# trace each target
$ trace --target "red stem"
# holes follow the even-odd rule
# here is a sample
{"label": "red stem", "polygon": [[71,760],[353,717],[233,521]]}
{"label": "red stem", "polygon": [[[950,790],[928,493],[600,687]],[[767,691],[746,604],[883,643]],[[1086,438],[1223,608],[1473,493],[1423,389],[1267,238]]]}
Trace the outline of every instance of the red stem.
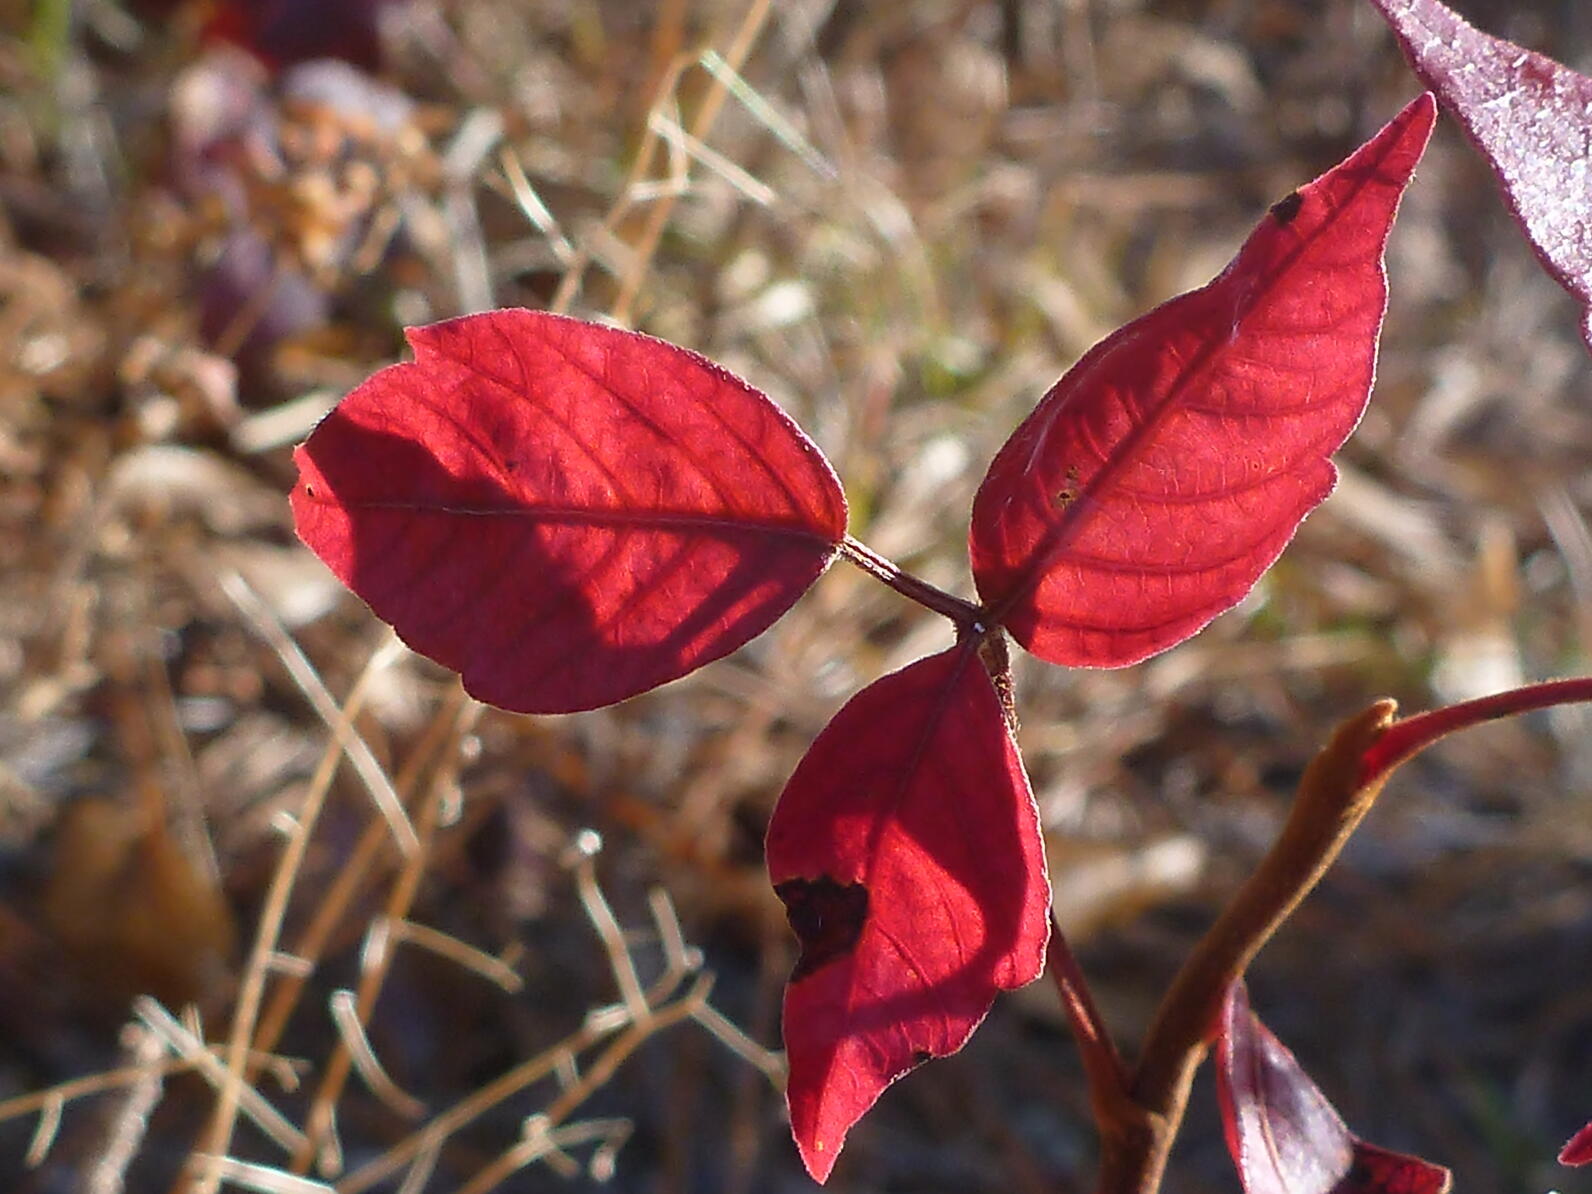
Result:
{"label": "red stem", "polygon": [[1558,705],[1592,700],[1592,677],[1578,677],[1539,683],[1437,709],[1397,721],[1363,754],[1360,770],[1362,786],[1384,777],[1396,767],[1449,733],[1495,719]]}
{"label": "red stem", "polygon": [[1104,1123],[1114,1117],[1126,1098],[1131,1081],[1127,1067],[1101,1016],[1081,969],[1052,912],[1047,958],[1049,970],[1079,1049],[1097,1121]]}
{"label": "red stem", "polygon": [[980,625],[981,609],[972,603],[947,592],[908,572],[848,534],[840,545],[840,554],[862,570],[896,591],[921,605],[950,619],[958,628],[982,635],[988,627]]}

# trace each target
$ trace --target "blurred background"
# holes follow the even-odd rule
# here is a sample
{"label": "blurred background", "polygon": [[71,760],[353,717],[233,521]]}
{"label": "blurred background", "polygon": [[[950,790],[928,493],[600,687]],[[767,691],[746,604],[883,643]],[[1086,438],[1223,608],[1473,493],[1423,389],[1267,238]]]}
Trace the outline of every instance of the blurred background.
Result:
{"label": "blurred background", "polygon": [[[840,564],[773,630],[727,660],[613,710],[532,719],[462,706],[450,675],[404,652],[292,537],[290,449],[345,390],[403,352],[401,326],[507,304],[610,317],[706,353],[773,395],[842,472],[857,537],[945,588],[971,596],[964,543],[970,497],[996,447],[1050,384],[1101,335],[1219,271],[1268,205],[1342,158],[1419,90],[1365,0],[211,0],[0,0],[0,1187],[18,1192],[171,1190],[192,1155],[229,1151],[242,1188],[437,1191],[586,1189],[721,1194],[808,1189],[782,1118],[777,1006],[794,945],[761,867],[761,839],[773,801],[806,745],[851,692],[949,640],[946,624]],[[1388,252],[1392,299],[1372,408],[1340,458],[1343,482],[1249,599],[1188,644],[1124,672],[1073,672],[1018,660],[1021,743],[1042,810],[1060,914],[1110,1021],[1130,1050],[1180,959],[1274,836],[1302,768],[1336,723],[1384,694],[1411,711],[1587,667],[1592,633],[1592,408],[1575,304],[1543,275],[1474,155],[1445,120],[1407,196]],[[1551,1157],[1592,1109],[1592,721],[1573,708],[1473,730],[1401,770],[1341,862],[1251,971],[1253,1004],[1365,1137],[1451,1165],[1460,1191],[1592,1191]],[[898,1083],[853,1133],[829,1188],[841,1191],[1087,1191],[1094,1149],[1084,1085],[1050,989],[1001,998],[969,1048]],[[1468,20],[1584,70],[1592,69],[1592,7],[1580,0],[1460,0]],[[1236,1190],[1205,1074],[1167,1189]],[[229,1062],[285,1119],[216,1124],[230,1025],[255,1022],[260,1053]],[[339,708],[358,685],[357,746],[338,748]],[[400,803],[420,847],[399,848]]]}

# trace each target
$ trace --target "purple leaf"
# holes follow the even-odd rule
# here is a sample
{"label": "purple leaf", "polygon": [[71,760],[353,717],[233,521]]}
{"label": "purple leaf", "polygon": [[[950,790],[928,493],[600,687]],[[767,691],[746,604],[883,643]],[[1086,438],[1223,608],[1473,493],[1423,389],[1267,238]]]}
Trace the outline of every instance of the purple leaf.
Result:
{"label": "purple leaf", "polygon": [[1393,28],[1415,71],[1461,125],[1497,175],[1507,202],[1547,271],[1583,305],[1582,337],[1592,349],[1592,176],[1589,172],[1589,140],[1592,136],[1592,79],[1545,56],[1479,31],[1437,0],[1372,0]]}
{"label": "purple leaf", "polygon": [[1444,1168],[1363,1142],[1349,1132],[1340,1116],[1286,1048],[1252,1013],[1242,981],[1230,986],[1222,1013],[1217,1042],[1217,1081],[1225,1133],[1245,1194],[1444,1194],[1451,1186],[1451,1174]]}

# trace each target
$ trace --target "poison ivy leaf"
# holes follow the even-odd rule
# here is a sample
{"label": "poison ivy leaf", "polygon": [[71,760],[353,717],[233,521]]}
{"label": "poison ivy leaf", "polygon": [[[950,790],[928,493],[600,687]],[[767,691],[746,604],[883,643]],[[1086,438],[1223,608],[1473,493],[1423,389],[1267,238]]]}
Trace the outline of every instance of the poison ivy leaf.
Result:
{"label": "poison ivy leaf", "polygon": [[1293,1055],[1252,1013],[1242,982],[1236,982],[1227,992],[1217,1039],[1217,1081],[1225,1134],[1246,1194],[1442,1194],[1451,1187],[1451,1174],[1442,1167],[1365,1143],[1349,1133],[1340,1116],[1298,1064]]}
{"label": "poison ivy leaf", "polygon": [[481,700],[517,711],[551,713],[593,708],[645,691],[738,648],[777,619],[828,565],[845,530],[846,506],[838,481],[818,449],[765,395],[695,354],[646,336],[542,313],[507,309],[410,330],[416,361],[383,369],[350,393],[295,453],[301,476],[290,497],[299,534],[347,585],[417,650],[461,672],[467,689]]}
{"label": "poison ivy leaf", "polygon": [[1477,30],[1439,0],[1372,0],[1392,27],[1415,71],[1459,122],[1497,176],[1508,204],[1547,271],[1583,305],[1583,337],[1592,349],[1592,177],[1587,149],[1592,138],[1592,79],[1545,56]]}
{"label": "poison ivy leaf", "polygon": [[1224,272],[1205,288],[1173,299],[1097,344],[1054,386],[998,453],[976,496],[969,539],[974,572],[992,620],[1004,624],[1024,647],[1048,661],[1069,665],[1121,667],[1184,640],[1243,596],[1291,538],[1300,520],[1332,490],[1337,474],[1328,459],[1354,428],[1367,402],[1386,297],[1382,253],[1399,200],[1428,139],[1436,109],[1430,96],[1422,96],[1342,164],[1274,206]]}
{"label": "poison ivy leaf", "polygon": [[782,794],[770,824],[766,848],[769,872],[803,948],[785,995],[783,1029],[789,1064],[788,1096],[793,1133],[807,1169],[817,1181],[826,1180],[849,1129],[894,1080],[924,1060],[958,1051],[987,1013],[997,990],[1022,986],[1042,973],[1048,929],[1048,885],[1037,813],[1026,776],[989,677],[971,647],[956,647],[880,679],[855,696],[815,741]]}
{"label": "poison ivy leaf", "polygon": [[1591,1121],[1567,1142],[1558,1155],[1559,1164],[1569,1167],[1578,1167],[1592,1164],[1592,1123]]}

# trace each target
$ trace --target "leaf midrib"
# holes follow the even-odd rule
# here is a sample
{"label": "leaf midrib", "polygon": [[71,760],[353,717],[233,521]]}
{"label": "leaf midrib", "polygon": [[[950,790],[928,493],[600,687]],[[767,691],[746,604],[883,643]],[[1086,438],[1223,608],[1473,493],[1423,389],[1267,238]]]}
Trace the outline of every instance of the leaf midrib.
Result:
{"label": "leaf midrib", "polygon": [[[1042,576],[1049,572],[1070,543],[1086,529],[1101,501],[1096,496],[1138,457],[1170,414],[1181,407],[1180,399],[1210,368],[1213,360],[1229,347],[1226,341],[1201,344],[1142,423],[1128,432],[1071,505],[1051,525],[1030,556],[1030,561],[1017,584],[989,607],[991,620],[999,623],[1032,594]],[[1391,148],[1368,165],[1361,180],[1307,241],[1302,239],[1264,283],[1250,290],[1237,307],[1234,326],[1246,320],[1262,302],[1293,271],[1300,257],[1312,248],[1344,215],[1373,180],[1391,152]],[[1206,286],[1167,301],[1173,303],[1208,292],[1228,281],[1225,271]],[[1248,237],[1239,254],[1249,245]],[[1110,338],[1115,339],[1126,327]]]}
{"label": "leaf midrib", "polygon": [[512,507],[479,507],[424,503],[410,500],[344,500],[337,503],[346,509],[368,511],[377,510],[465,518],[497,518],[634,530],[695,530],[738,535],[753,534],[820,545],[827,550],[837,549],[838,541],[822,532],[792,524],[760,520],[754,517],[734,517],[693,512],[614,510],[568,506],[541,506],[520,502]]}

